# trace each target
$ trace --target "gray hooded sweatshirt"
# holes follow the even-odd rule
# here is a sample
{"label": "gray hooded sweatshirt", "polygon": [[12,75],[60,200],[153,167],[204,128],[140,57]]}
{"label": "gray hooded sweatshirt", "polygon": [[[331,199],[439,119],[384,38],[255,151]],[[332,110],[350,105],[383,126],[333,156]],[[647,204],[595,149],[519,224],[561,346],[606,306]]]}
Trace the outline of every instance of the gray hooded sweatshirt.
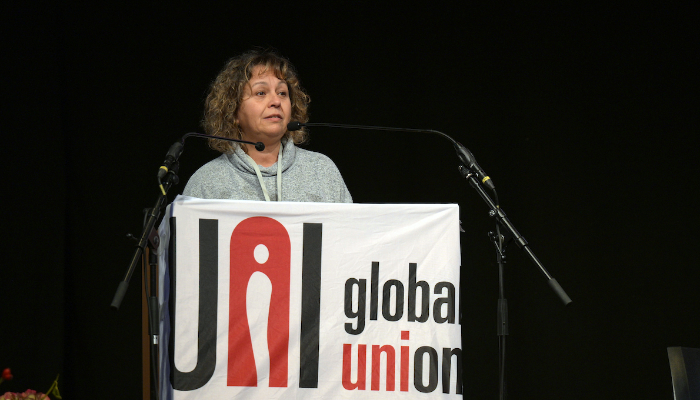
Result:
{"label": "gray hooded sweatshirt", "polygon": [[[333,162],[325,155],[296,147],[291,141],[283,142],[282,169],[282,201],[307,202],[352,203],[352,198],[339,171]],[[250,164],[247,156],[239,146],[234,153],[222,155],[204,165],[193,174],[183,191],[183,195],[207,199],[227,199],[264,201],[265,197],[255,170]],[[258,166],[270,198],[273,202],[278,199],[277,186],[277,175],[278,165],[276,163],[269,167]]]}

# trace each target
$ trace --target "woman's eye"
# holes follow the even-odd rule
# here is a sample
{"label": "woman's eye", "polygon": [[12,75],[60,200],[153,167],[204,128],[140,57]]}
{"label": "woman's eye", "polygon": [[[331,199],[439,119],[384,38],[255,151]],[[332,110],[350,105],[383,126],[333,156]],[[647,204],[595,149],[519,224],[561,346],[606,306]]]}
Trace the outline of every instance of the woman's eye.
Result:
{"label": "woman's eye", "polygon": [[256,95],[265,95],[265,92],[263,91],[260,91],[256,92]]}
{"label": "woman's eye", "polygon": [[280,96],[285,97],[289,94],[285,91],[283,91],[279,93]]}

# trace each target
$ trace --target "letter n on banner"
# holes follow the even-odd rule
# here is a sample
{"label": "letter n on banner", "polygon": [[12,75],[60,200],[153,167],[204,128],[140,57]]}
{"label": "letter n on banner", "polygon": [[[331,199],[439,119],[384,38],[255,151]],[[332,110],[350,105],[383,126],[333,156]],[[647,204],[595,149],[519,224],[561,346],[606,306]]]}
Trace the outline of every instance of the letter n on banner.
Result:
{"label": "letter n on banner", "polygon": [[[288,232],[277,220],[265,217],[251,217],[240,222],[235,228],[231,236],[230,255],[229,340],[227,386],[257,386],[257,374],[247,314],[246,297],[249,282],[253,273],[260,272],[269,277],[272,287],[269,315],[267,336],[269,349],[270,370],[269,387],[287,387],[288,367],[290,275],[290,258],[291,246]],[[255,260],[254,252],[257,245],[263,245],[267,248],[269,256],[262,264]]]}

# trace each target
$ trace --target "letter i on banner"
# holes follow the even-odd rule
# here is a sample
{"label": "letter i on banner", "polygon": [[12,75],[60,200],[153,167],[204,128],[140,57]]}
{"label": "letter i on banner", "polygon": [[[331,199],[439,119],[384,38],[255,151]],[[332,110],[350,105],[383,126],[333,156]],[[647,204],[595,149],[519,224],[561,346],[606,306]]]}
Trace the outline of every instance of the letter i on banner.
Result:
{"label": "letter i on banner", "polygon": [[[270,302],[275,307],[270,307],[267,336],[269,349],[270,370],[269,387],[287,387],[288,367],[290,272],[290,254],[291,246],[288,232],[278,221],[265,217],[251,217],[240,222],[232,232],[230,249],[231,259],[229,314],[229,352],[227,382],[227,386],[244,386],[253,387],[257,386],[257,373],[246,310],[246,294],[248,290],[248,284],[253,273],[260,272],[268,277],[272,285],[272,292]],[[259,263],[254,256],[255,247],[262,245],[267,248],[269,256],[263,263]]]}

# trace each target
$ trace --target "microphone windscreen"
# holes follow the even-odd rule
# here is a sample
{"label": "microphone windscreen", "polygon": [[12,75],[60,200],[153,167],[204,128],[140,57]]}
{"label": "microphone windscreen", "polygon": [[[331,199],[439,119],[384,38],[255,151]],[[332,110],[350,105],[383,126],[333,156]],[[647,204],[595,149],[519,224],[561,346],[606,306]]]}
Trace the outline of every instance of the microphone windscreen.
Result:
{"label": "microphone windscreen", "polygon": [[292,121],[288,123],[287,127],[288,131],[297,131],[301,129],[302,127],[302,126],[301,122],[296,121]]}
{"label": "microphone windscreen", "polygon": [[265,145],[261,142],[257,142],[255,145],[255,149],[258,151],[263,151],[265,149]]}

